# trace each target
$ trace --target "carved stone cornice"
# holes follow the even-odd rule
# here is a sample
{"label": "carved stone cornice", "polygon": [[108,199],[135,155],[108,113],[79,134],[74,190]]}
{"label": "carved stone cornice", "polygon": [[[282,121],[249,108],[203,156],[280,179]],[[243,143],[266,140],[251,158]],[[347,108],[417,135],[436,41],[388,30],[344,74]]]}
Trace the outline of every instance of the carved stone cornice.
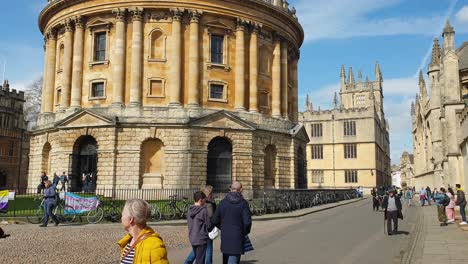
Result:
{"label": "carved stone cornice", "polygon": [[123,9],[117,8],[118,9],[113,9],[112,12],[114,14],[116,21],[119,21],[124,22],[126,19],[127,9]]}
{"label": "carved stone cornice", "polygon": [[243,18],[239,17],[237,17],[236,20],[236,30],[241,31],[245,30],[246,25],[250,24],[249,23],[249,21]]}
{"label": "carved stone cornice", "polygon": [[73,24],[73,20],[71,19],[66,19],[64,22],[64,26],[65,32],[73,32],[74,30]]}
{"label": "carved stone cornice", "polygon": [[45,39],[46,37],[47,41],[50,40],[56,40],[57,38],[57,32],[58,32],[56,28],[52,28],[48,30],[47,31],[45,35]]}
{"label": "carved stone cornice", "polygon": [[142,21],[143,19],[144,10],[145,9],[136,7],[129,10],[130,13],[132,17],[132,21]]}
{"label": "carved stone cornice", "polygon": [[261,29],[262,29],[263,25],[263,24],[256,22],[251,21],[249,24],[250,32],[252,34],[259,34]]}
{"label": "carved stone cornice", "polygon": [[284,39],[279,32],[275,31],[273,32],[272,33],[272,39],[274,43],[281,43],[283,40]]}
{"label": "carved stone cornice", "polygon": [[78,16],[73,19],[74,21],[74,23],[76,28],[84,28],[85,26],[86,18],[83,16]]}
{"label": "carved stone cornice", "polygon": [[202,11],[198,10],[191,10],[187,11],[189,12],[190,23],[199,23],[202,15],[203,13]]}
{"label": "carved stone cornice", "polygon": [[171,8],[170,11],[172,15],[173,20],[177,21],[181,21],[183,15],[185,11],[183,8]]}

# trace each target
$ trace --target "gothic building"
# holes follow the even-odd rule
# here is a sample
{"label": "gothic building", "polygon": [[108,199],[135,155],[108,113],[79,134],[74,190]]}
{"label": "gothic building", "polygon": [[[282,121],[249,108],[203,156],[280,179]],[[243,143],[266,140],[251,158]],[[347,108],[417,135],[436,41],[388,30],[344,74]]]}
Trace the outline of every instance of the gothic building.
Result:
{"label": "gothic building", "polygon": [[356,81],[351,67],[346,79],[345,67],[341,67],[341,84],[340,99],[335,92],[334,108],[327,110],[315,109],[307,96],[306,111],[299,114],[299,120],[305,127],[310,139],[307,149],[308,181],[310,188],[345,188],[362,186],[368,191],[372,188],[391,184],[390,150],[389,143],[388,123],[383,110],[383,77],[378,62],[375,67],[375,81],[370,81],[367,76],[364,81],[360,70]]}
{"label": "gothic building", "polygon": [[466,102],[468,93],[468,42],[463,43],[457,50],[455,46],[455,32],[448,20],[443,31],[443,47],[439,46],[438,38],[434,39],[431,62],[428,67],[427,75],[429,94],[426,87],[426,82],[421,70],[419,78],[419,92],[411,107],[415,178],[414,182],[417,187],[428,186],[438,187],[447,186],[453,186],[457,183],[468,183],[467,174],[468,158],[466,152],[467,147],[466,110],[467,106]]}
{"label": "gothic building", "polygon": [[151,189],[156,188],[197,188],[208,183],[214,186],[216,190],[226,190],[232,180],[240,180],[247,189],[305,187],[305,148],[308,138],[302,126],[297,123],[297,67],[304,34],[293,9],[283,0],[218,0],[145,1],[133,0],[55,0],[49,2],[39,16],[39,27],[45,38],[45,59],[43,105],[38,124],[33,133],[31,143],[30,178],[37,177],[42,170],[48,173],[67,171],[72,177],[72,190],[82,190],[81,175],[89,172],[97,176],[97,188]]}

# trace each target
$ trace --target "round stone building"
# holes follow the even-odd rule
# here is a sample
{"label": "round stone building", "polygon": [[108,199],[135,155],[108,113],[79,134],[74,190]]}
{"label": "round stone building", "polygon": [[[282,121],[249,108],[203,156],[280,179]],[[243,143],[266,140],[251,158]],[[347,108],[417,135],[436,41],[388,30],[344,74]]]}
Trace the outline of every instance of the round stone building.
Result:
{"label": "round stone building", "polygon": [[300,48],[304,35],[293,9],[283,0],[151,0],[52,0],[42,11],[39,18],[39,26],[45,37],[45,60],[43,93],[41,114],[31,139],[29,185],[35,187],[43,170],[49,174],[67,172],[71,177],[71,188],[76,191],[82,190],[82,173],[92,173],[97,180],[97,188],[136,189],[153,189],[196,188],[209,183],[220,191],[226,190],[232,180],[240,180],[246,189],[277,188],[307,188],[306,173],[305,148],[308,138],[304,128],[297,123],[298,101],[297,68]]}

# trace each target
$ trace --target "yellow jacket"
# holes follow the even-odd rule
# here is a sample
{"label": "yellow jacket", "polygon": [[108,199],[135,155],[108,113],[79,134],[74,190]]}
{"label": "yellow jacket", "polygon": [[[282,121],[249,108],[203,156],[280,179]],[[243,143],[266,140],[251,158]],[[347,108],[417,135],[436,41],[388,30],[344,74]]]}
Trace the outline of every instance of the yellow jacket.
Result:
{"label": "yellow jacket", "polygon": [[[150,236],[149,236],[136,245],[134,259],[133,264],[169,264],[166,248],[164,243],[162,239],[151,227],[146,227],[140,232],[139,236],[145,233],[150,233]],[[118,243],[121,249],[121,258],[124,254],[124,251],[127,244],[131,241],[132,237],[129,233],[121,239]]]}

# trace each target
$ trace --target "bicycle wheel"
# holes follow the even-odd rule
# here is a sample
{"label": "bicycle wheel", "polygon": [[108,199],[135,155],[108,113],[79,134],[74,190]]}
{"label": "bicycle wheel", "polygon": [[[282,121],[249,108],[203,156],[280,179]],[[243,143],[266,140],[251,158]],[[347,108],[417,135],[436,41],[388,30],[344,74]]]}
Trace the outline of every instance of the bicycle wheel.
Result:
{"label": "bicycle wheel", "polygon": [[88,211],[87,218],[88,223],[92,224],[96,224],[102,221],[104,214],[104,210],[101,208],[103,207],[97,207],[97,209],[89,212]]}
{"label": "bicycle wheel", "polygon": [[151,220],[153,221],[157,221],[155,222],[161,221],[162,217],[162,215],[159,209],[156,205],[151,205]]}
{"label": "bicycle wheel", "polygon": [[43,222],[44,216],[44,210],[43,206],[38,206],[36,210],[35,210],[33,215],[29,216],[27,216],[27,220],[32,224],[38,224]]}
{"label": "bicycle wheel", "polygon": [[179,214],[181,219],[185,219],[188,213],[189,209],[191,205],[192,204],[190,204],[186,202],[185,202],[180,206],[179,207],[180,214]]}
{"label": "bicycle wheel", "polygon": [[161,211],[162,217],[163,219],[168,220],[174,220],[176,217],[176,212],[175,208],[174,208],[169,204],[164,204]]}
{"label": "bicycle wheel", "polygon": [[58,205],[54,211],[54,213],[57,217],[61,223],[73,223],[76,217],[76,213],[74,209],[70,206],[68,205],[62,206],[64,205]]}
{"label": "bicycle wheel", "polygon": [[113,203],[111,203],[108,207],[106,218],[109,221],[113,223],[118,222],[121,220],[121,214],[118,209],[116,205]]}

